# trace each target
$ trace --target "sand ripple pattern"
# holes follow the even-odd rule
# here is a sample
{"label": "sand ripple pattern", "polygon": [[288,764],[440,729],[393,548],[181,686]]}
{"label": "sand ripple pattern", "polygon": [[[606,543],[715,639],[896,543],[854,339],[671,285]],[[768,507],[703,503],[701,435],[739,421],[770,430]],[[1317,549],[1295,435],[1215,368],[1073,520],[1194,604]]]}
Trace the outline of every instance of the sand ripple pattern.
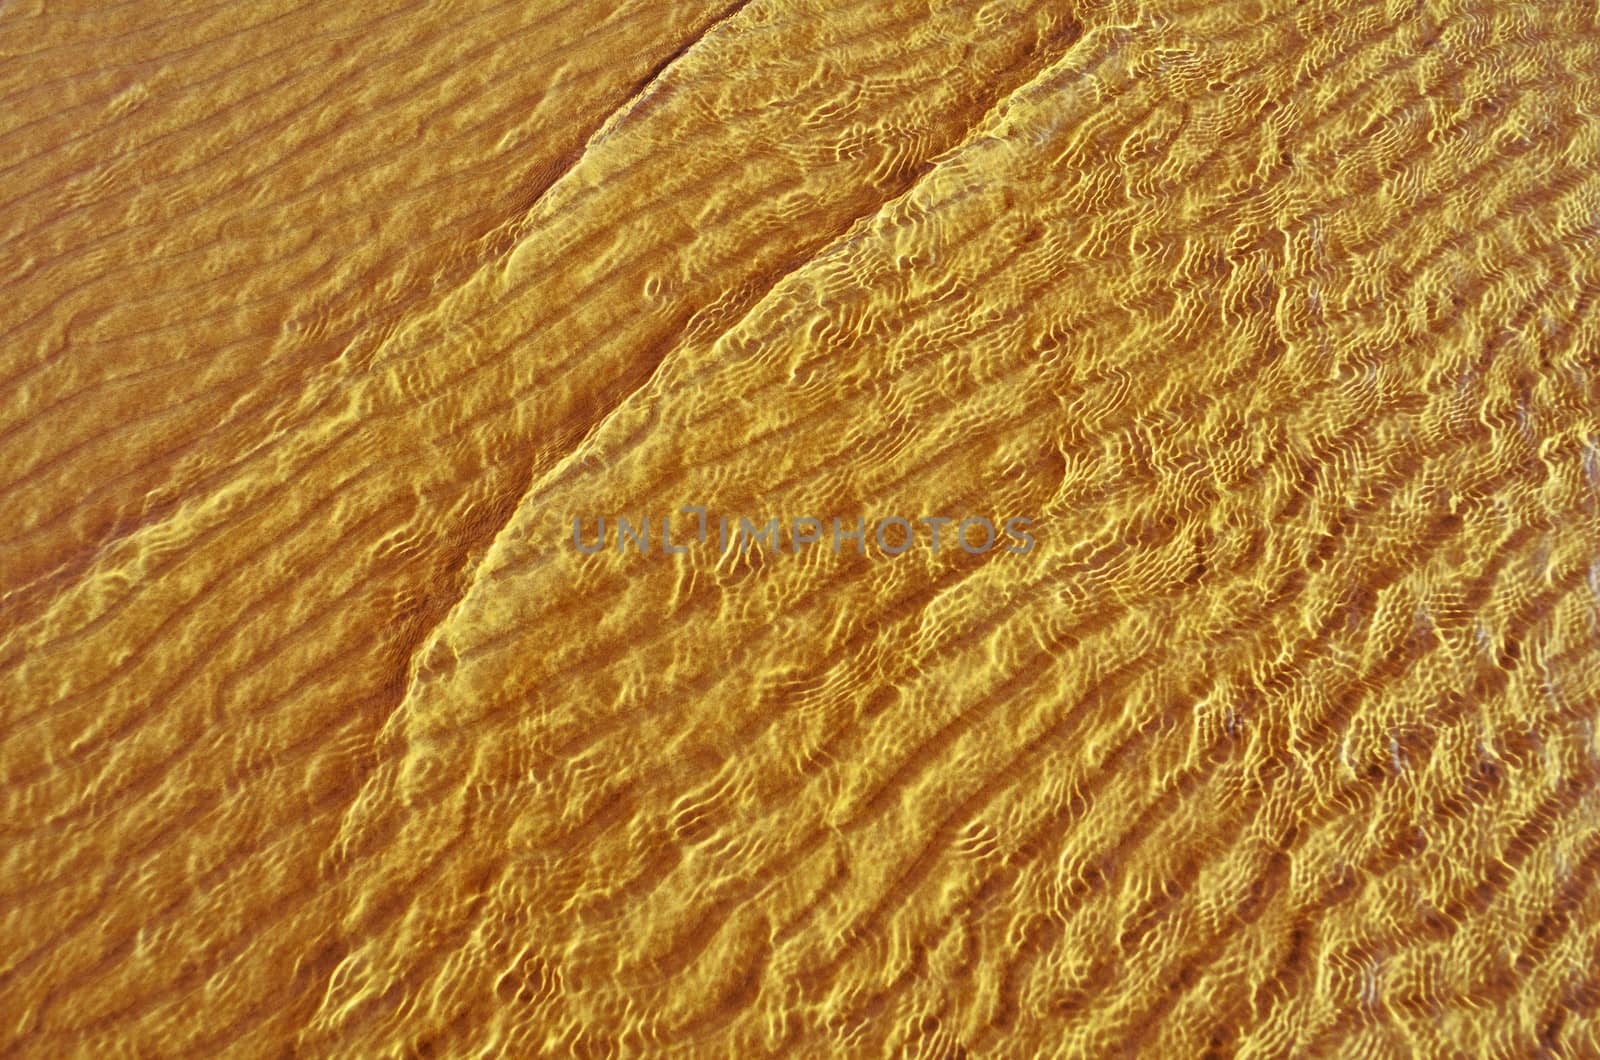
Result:
{"label": "sand ripple pattern", "polygon": [[[21,1056],[1103,1056],[1600,1056],[1600,17],[1594,4],[1424,0],[1042,0],[159,4],[1,9],[0,489],[7,517],[0,557],[0,1053]],[[664,516],[692,503],[727,516],[1032,516],[1034,551],[655,553],[571,548],[572,518]]]}

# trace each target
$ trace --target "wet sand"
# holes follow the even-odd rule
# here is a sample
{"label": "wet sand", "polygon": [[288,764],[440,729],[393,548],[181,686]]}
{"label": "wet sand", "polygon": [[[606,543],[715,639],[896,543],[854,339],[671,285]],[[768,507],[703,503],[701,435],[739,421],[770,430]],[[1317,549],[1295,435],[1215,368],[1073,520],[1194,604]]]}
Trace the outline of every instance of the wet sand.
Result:
{"label": "wet sand", "polygon": [[[1600,27],[1593,4],[1389,3],[556,3],[161,5],[135,0],[109,6],[14,3],[1,10],[0,471],[0,778],[4,778],[0,1052],[22,1056],[1045,1055],[1586,1056],[1600,1051],[1600,149]],[[1031,549],[963,548],[961,521],[1029,519]],[[864,526],[864,540],[795,542],[795,518]],[[912,526],[911,547],[890,556],[874,533],[886,516]],[[618,518],[654,525],[652,548],[617,540]],[[594,555],[573,545],[603,517],[611,535]],[[779,533],[738,548],[739,518]],[[952,519],[937,551],[924,518]]]}

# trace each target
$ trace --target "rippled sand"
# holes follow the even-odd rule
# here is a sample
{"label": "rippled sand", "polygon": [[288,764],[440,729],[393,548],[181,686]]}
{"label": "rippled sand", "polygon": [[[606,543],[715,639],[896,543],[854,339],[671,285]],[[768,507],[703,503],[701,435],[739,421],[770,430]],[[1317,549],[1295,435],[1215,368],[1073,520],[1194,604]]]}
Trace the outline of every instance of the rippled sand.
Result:
{"label": "rippled sand", "polygon": [[[0,1052],[22,1056],[911,1055],[1600,1056],[1600,15],[1592,2],[810,2],[54,4],[1,7],[0,471],[7,527],[0,555]],[[869,535],[887,517],[1030,518],[1032,550],[913,547],[889,557]],[[779,539],[721,553],[683,509],[781,523]],[[794,545],[793,518],[868,520],[866,548]],[[668,520],[684,554],[615,547],[616,518]],[[593,556],[573,546],[604,517],[613,537]]]}

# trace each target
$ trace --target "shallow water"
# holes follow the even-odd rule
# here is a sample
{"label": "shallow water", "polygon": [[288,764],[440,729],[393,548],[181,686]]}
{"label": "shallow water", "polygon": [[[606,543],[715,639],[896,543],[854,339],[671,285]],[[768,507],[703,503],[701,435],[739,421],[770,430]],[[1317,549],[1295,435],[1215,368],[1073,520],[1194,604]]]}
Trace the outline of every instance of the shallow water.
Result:
{"label": "shallow water", "polygon": [[[0,1044],[16,1055],[1152,1055],[1589,1055],[1598,1053],[1600,686],[1600,29],[1592,3],[702,3],[176,7],[141,3],[0,11],[4,224],[0,458],[9,528],[0,566],[0,754],[6,813]],[[686,553],[572,546],[573,521],[667,518]],[[1032,549],[932,547],[927,518],[1029,519]],[[864,545],[794,544],[798,518],[867,524]],[[914,546],[895,556],[870,535],[885,516],[913,523]],[[689,507],[731,522],[735,547],[696,539]],[[739,518],[784,532],[739,549]]]}

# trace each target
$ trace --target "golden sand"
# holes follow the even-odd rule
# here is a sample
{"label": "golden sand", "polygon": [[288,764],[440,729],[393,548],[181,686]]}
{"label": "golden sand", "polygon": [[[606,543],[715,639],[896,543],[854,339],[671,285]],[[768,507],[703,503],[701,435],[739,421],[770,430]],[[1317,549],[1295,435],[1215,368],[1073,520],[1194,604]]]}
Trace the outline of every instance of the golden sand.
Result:
{"label": "golden sand", "polygon": [[[1600,1056],[1600,11],[1593,2],[1186,0],[733,2],[58,4],[0,7],[0,379],[0,739],[0,1054],[24,1056]],[[971,518],[1028,518],[1034,548],[969,551],[949,536]],[[864,545],[794,542],[794,518],[866,523]],[[717,523],[744,517],[777,536],[723,551]],[[911,522],[914,545],[891,557],[872,536],[882,517]],[[652,550],[616,546],[617,518],[651,522]],[[921,517],[952,518],[937,552]]]}

